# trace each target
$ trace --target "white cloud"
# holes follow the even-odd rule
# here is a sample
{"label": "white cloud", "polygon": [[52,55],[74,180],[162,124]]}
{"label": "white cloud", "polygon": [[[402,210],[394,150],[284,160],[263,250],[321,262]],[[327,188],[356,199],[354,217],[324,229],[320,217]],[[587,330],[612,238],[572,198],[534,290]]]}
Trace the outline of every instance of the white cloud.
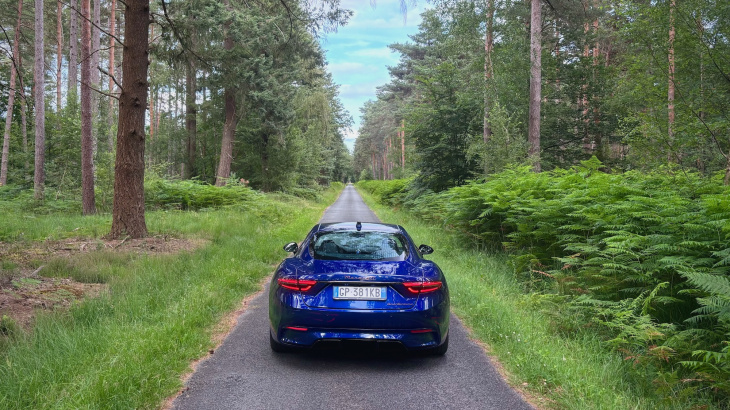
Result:
{"label": "white cloud", "polygon": [[336,76],[340,75],[344,75],[354,73],[359,73],[364,71],[366,67],[365,63],[358,62],[339,62],[337,63],[329,63],[327,67],[332,74]]}
{"label": "white cloud", "polygon": [[370,58],[377,58],[386,60],[390,60],[392,62],[397,62],[399,58],[399,54],[394,52],[388,48],[367,48],[349,52],[348,51],[347,56],[363,57]]}
{"label": "white cloud", "polygon": [[354,145],[356,140],[359,135],[359,131],[355,129],[351,129],[346,131],[344,137],[344,141],[346,145],[351,153],[354,152]]}
{"label": "white cloud", "polygon": [[374,97],[375,95],[376,88],[381,85],[384,84],[384,80],[376,80],[368,83],[350,84],[343,84],[340,89],[340,97],[344,99],[345,98],[355,98],[359,99],[363,97]]}

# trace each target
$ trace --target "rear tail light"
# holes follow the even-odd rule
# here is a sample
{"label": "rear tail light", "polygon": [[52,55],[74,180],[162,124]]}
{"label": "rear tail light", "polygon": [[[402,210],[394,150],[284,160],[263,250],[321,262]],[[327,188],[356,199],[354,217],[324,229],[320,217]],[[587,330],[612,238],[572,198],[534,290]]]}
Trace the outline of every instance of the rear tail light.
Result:
{"label": "rear tail light", "polygon": [[404,282],[403,284],[409,292],[415,294],[424,293],[428,293],[436,291],[442,287],[442,281],[427,281],[425,282]]}
{"label": "rear tail light", "polygon": [[279,278],[277,281],[280,286],[286,289],[305,292],[311,289],[318,281],[312,280],[307,280],[291,279]]}

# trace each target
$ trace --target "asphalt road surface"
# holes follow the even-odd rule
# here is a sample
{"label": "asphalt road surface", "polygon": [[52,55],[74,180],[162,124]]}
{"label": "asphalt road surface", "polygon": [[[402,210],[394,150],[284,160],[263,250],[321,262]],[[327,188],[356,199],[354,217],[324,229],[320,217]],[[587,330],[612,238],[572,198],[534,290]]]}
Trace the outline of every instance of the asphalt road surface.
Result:
{"label": "asphalt road surface", "polygon": [[[465,329],[458,319],[452,315],[449,350],[444,357],[421,357],[398,352],[355,351],[351,350],[275,353],[270,350],[268,338],[268,288],[252,300],[247,311],[239,317],[235,328],[213,355],[200,364],[187,383],[187,388],[173,403],[173,409],[383,409],[532,409],[521,397],[504,382],[480,347],[470,340]],[[325,213],[321,222],[355,221],[372,222],[379,221],[352,186],[347,186],[338,200]]]}

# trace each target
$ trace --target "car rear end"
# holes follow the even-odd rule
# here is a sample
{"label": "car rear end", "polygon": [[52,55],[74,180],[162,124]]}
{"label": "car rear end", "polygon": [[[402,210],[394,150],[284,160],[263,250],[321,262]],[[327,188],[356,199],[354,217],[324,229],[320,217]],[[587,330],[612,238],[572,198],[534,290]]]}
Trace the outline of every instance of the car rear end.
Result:
{"label": "car rear end", "polygon": [[298,279],[281,278],[271,285],[277,288],[271,295],[277,300],[283,300],[287,303],[276,304],[280,310],[275,313],[276,321],[272,323],[278,342],[296,346],[311,346],[320,341],[364,340],[398,342],[408,349],[426,349],[440,346],[448,332],[449,318],[448,290],[445,282],[436,280],[426,281],[421,277],[402,275],[349,274],[303,275]]}
{"label": "car rear end", "polygon": [[[335,240],[339,250],[327,249],[327,237],[314,235],[302,251],[299,266],[281,268],[272,281],[270,295],[270,316],[273,336],[277,342],[287,346],[309,347],[324,343],[358,341],[398,343],[410,350],[428,350],[441,346],[448,336],[449,316],[449,302],[448,289],[444,276],[434,263],[419,258],[411,243],[402,235],[394,247],[397,255],[378,253],[376,260],[363,260],[360,253],[349,255],[347,241]],[[358,252],[366,252],[369,244],[357,243]],[[327,257],[333,252],[339,252],[334,258]],[[317,249],[324,250],[317,255]]]}

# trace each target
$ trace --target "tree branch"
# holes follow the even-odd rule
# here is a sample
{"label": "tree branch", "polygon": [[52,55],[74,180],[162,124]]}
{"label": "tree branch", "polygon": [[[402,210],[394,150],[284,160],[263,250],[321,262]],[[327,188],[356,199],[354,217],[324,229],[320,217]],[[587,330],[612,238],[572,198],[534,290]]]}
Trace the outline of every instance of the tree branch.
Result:
{"label": "tree branch", "polygon": [[79,10],[72,6],[68,3],[64,3],[62,0],[58,0],[63,4],[75,12],[83,19],[90,22],[94,26],[106,35],[113,38],[123,46],[124,46],[124,42],[115,35],[111,35],[107,30],[94,23],[91,19],[85,17]]}
{"label": "tree branch", "polygon": [[82,81],[81,84],[81,85],[85,85],[89,87],[92,90],[98,93],[114,99],[119,100],[119,97],[116,95],[107,93],[94,87],[87,83]]}
{"label": "tree branch", "polygon": [[[23,85],[23,80],[22,73],[13,55],[12,56],[12,49],[9,53],[9,57],[12,63],[18,77],[19,82],[22,89]],[[6,30],[0,23],[0,30],[2,30],[4,36],[7,42],[11,48],[14,46],[10,40]],[[22,99],[24,100],[26,99],[24,91],[20,93]],[[18,90],[12,90],[17,91]]]}
{"label": "tree branch", "polygon": [[112,79],[112,80],[123,93],[123,88],[121,84],[116,80],[115,76],[111,74],[99,66],[100,67],[97,67],[99,71],[107,76]]}

